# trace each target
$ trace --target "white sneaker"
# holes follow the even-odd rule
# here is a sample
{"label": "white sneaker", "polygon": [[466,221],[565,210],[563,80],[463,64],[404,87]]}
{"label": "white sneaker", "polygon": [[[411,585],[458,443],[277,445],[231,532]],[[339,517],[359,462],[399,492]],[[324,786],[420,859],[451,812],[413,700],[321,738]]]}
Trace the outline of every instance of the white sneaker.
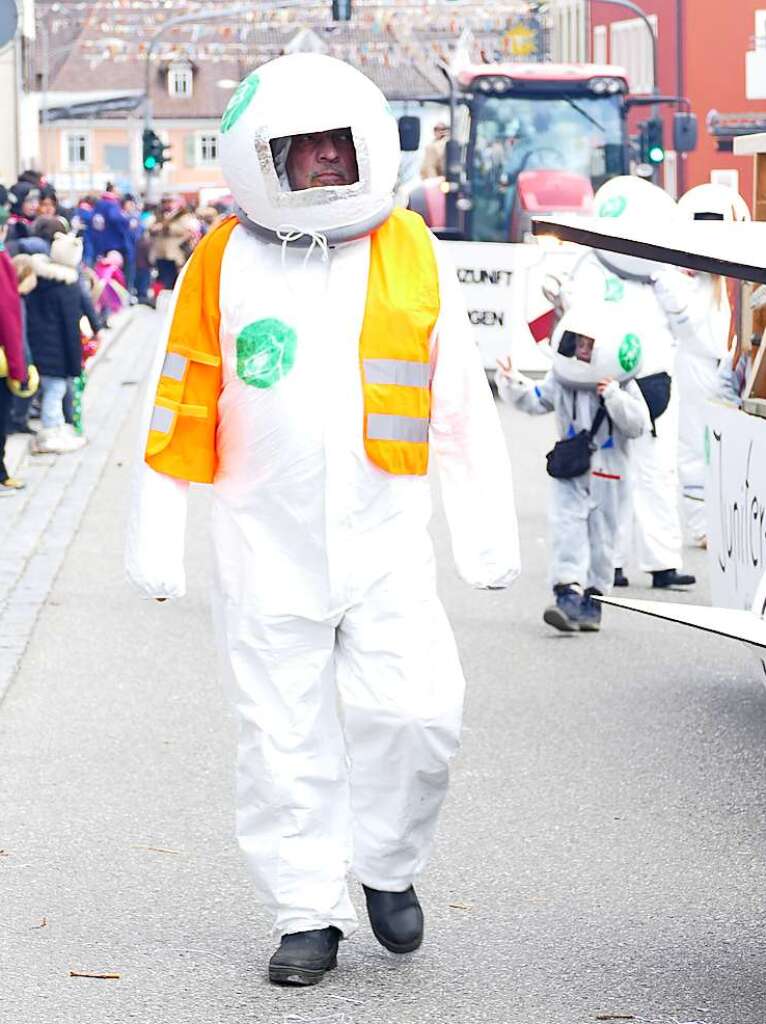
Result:
{"label": "white sneaker", "polygon": [[67,424],[62,426],[39,431],[33,440],[31,449],[34,454],[61,454],[81,449],[86,443],[86,438],[77,435]]}

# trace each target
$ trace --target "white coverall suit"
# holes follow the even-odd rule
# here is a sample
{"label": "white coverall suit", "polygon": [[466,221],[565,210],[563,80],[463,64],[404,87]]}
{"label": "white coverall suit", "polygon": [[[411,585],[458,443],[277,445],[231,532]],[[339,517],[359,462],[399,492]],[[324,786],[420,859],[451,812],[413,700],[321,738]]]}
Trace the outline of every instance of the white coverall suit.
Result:
{"label": "white coverall suit", "polygon": [[[426,477],[390,475],[372,464],[364,451],[359,349],[370,256],[370,237],[330,249],[329,256],[260,241],[238,225],[231,235],[223,260],[220,297],[223,385],[218,408],[218,469],[213,487],[214,605],[219,647],[239,721],[237,833],[277,935],[335,926],[347,937],[357,926],[345,879],[349,868],[369,887],[405,891],[425,865],[448,782],[448,763],[458,748],[464,681],[452,632],[436,593],[434,557],[427,527],[431,512],[430,482]],[[501,428],[473,340],[454,271],[438,257],[442,310],[431,341],[432,391],[430,447],[437,463],[458,572],[478,588],[508,585],[520,569],[510,465]],[[184,593],[183,542],[187,485],[139,463],[126,559],[129,574],[149,597],[179,596]],[[261,390],[241,382],[236,371],[236,338],[244,325],[275,316],[298,334],[294,366],[275,386]],[[148,395],[150,405],[162,364],[163,337]]]}
{"label": "white coverall suit", "polygon": [[[614,556],[618,525],[618,489],[625,472],[629,439],[638,437],[649,425],[645,402],[633,380],[622,386],[613,380],[604,393],[605,410],[612,422],[611,436],[608,420],[603,421],[593,439],[597,449],[592,456],[590,472],[571,479],[550,478],[549,516],[551,553],[551,585],[578,584],[585,588],[593,587],[603,594],[611,588],[614,572]],[[539,385],[519,379],[497,378],[501,395],[529,414],[556,413],[559,438],[564,439],[592,426],[600,404],[596,391],[566,387],[550,371]]]}
{"label": "white coverall suit", "polygon": [[[641,570],[648,572],[681,567],[683,538],[678,502],[678,390],[674,380],[668,409],[655,421],[654,432],[646,429],[629,449],[629,461],[625,478],[620,487],[619,527],[615,555],[617,567],[628,565],[630,552],[634,550]],[[564,288],[565,301],[582,300],[591,294],[594,301],[620,302],[623,294],[631,303],[631,309],[642,309],[642,322],[630,324],[641,333],[644,349],[640,377],[666,371],[673,379],[676,344],[652,284],[621,277],[606,267],[591,251],[578,262]]]}
{"label": "white coverall suit", "polygon": [[719,385],[719,365],[727,352],[731,319],[731,311],[723,280],[707,274],[689,275],[670,272],[660,274],[655,285],[655,292],[667,316],[671,331],[678,343],[675,371],[675,380],[680,401],[679,426],[679,471],[683,492],[686,520],[693,540],[699,543],[706,538],[707,528],[704,499],[705,477],[705,442],[706,410],[708,401],[717,396]]}

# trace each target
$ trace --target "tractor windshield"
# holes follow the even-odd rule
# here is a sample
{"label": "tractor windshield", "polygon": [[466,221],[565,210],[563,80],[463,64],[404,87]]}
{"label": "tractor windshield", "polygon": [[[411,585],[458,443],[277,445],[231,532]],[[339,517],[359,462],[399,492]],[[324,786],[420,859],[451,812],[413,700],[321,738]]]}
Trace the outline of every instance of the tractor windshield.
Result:
{"label": "tractor windshield", "polygon": [[595,190],[609,178],[625,172],[625,133],[622,97],[581,95],[570,97],[548,96],[534,98],[506,96],[477,98],[473,119],[470,158],[473,204],[471,238],[483,241],[507,241],[519,174],[525,171],[567,171],[587,178]]}

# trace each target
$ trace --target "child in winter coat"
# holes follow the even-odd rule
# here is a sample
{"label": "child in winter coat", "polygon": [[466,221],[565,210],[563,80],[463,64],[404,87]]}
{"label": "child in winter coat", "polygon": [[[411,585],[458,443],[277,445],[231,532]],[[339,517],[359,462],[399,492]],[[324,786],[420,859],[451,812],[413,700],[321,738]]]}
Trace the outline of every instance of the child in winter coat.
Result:
{"label": "child in winter coat", "polygon": [[61,453],[75,450],[85,443],[84,438],[77,436],[65,422],[63,405],[68,380],[78,377],[82,368],[82,351],[79,320],[83,314],[82,294],[78,280],[78,268],[82,258],[82,241],[72,234],[57,234],[52,242],[50,257],[40,254],[32,257],[37,284],[26,300],[28,336],[32,356],[40,374],[41,388],[41,429],[34,439],[32,450],[36,453]]}
{"label": "child in winter coat", "polygon": [[513,369],[510,358],[499,362],[496,380],[500,396],[530,414],[556,413],[560,440],[548,456],[548,473],[552,477],[549,510],[552,556],[551,579],[556,602],[544,610],[544,622],[563,632],[600,630],[602,605],[592,598],[604,595],[612,585],[618,522],[618,486],[626,471],[628,442],[650,428],[647,407],[632,377],[640,370],[641,336],[601,308],[589,306],[570,309],[561,319],[551,340],[554,353],[553,368],[538,386]]}

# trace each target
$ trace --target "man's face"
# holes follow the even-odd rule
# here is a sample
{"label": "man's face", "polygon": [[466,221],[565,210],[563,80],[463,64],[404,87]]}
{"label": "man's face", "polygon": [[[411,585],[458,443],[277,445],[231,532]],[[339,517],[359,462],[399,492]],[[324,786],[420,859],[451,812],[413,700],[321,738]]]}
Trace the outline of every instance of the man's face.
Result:
{"label": "man's face", "polygon": [[359,180],[355,148],[350,127],[328,131],[292,136],[286,167],[291,187],[294,191],[316,187],[350,185]]}
{"label": "man's face", "polygon": [[39,204],[39,199],[36,197],[25,199],[23,202],[21,208],[23,216],[30,219],[34,219],[38,212]]}

